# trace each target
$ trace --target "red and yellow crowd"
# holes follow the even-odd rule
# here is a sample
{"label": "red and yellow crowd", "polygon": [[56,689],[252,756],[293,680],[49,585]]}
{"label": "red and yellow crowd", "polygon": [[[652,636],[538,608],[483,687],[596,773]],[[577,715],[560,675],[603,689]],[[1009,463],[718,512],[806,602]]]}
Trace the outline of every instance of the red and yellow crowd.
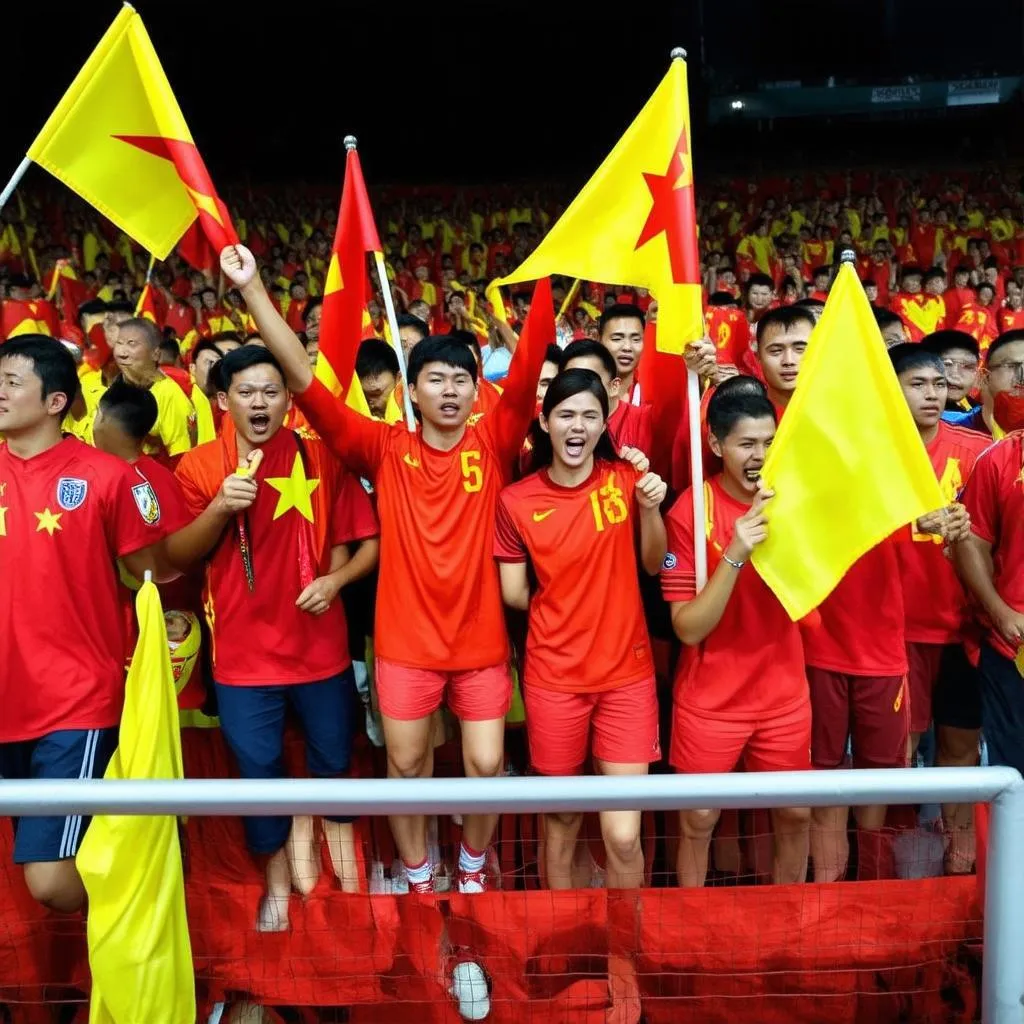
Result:
{"label": "red and yellow crowd", "polygon": [[[322,298],[335,226],[331,205],[293,194],[231,197],[242,244],[200,271],[175,256],[152,267],[136,245],[75,198],[23,192],[0,213],[0,616],[6,640],[0,723],[0,774],[7,778],[99,778],[116,744],[126,662],[135,642],[130,595],[148,570],[160,584],[184,727],[231,752],[224,767],[255,780],[286,775],[285,720],[296,723],[310,776],[348,775],[357,732],[383,748],[389,777],[429,777],[440,738],[458,735],[465,774],[643,774],[655,765],[686,773],[908,766],[932,729],[938,765],[978,764],[983,734],[990,762],[1024,767],[1024,196],[1006,172],[911,176],[858,173],[721,184],[702,190],[698,216],[707,337],[686,347],[685,364],[701,375],[706,523],[694,525],[686,421],[664,427],[640,383],[658,306],[641,288],[557,279],[536,291],[487,288],[528,256],[561,211],[556,197],[510,191],[381,196],[377,204],[390,291],[399,314],[392,328],[375,268],[355,367],[370,415],[342,405],[316,372]],[[772,497],[759,476],[844,250],[850,250],[946,503],[866,553],[813,615],[796,624],[747,561],[769,533]],[[844,878],[855,834],[859,878],[891,877],[895,871],[884,806],[773,811],[774,882]],[[254,925],[263,931],[287,930],[294,891],[308,892],[320,839],[309,819],[246,817],[245,838],[267,886]],[[13,853],[35,898],[53,909],[77,910],[85,897],[73,860],[89,821],[78,816],[19,820]],[[646,878],[639,810],[600,815],[608,887],[631,888]],[[459,892],[480,893],[492,885],[496,815],[465,815],[453,867]],[[580,814],[546,815],[540,876],[551,889],[581,881]],[[389,819],[402,880],[412,891],[433,892],[438,869],[424,816]],[[718,810],[682,812],[676,867],[681,886],[704,885]],[[351,819],[325,820],[322,833],[341,889],[366,890]],[[946,872],[970,873],[976,856],[970,807],[942,808]],[[697,588],[694,536],[706,538],[708,585]],[[506,741],[507,722],[525,720],[527,752]],[[408,398],[419,421],[414,433],[401,419]]]}

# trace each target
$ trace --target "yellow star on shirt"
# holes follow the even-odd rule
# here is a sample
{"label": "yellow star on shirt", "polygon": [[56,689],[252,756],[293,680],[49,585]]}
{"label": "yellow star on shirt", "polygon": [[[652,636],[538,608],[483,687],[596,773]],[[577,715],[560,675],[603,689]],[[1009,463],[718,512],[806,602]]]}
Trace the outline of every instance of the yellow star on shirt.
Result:
{"label": "yellow star on shirt", "polygon": [[318,478],[310,480],[306,478],[300,453],[296,453],[290,477],[265,478],[266,484],[278,491],[279,496],[272,520],[276,520],[292,507],[310,522],[314,521],[311,496],[321,482]]}
{"label": "yellow star on shirt", "polygon": [[62,530],[60,522],[63,513],[52,514],[48,507],[42,512],[35,512],[34,514],[38,521],[36,532],[40,532],[44,530],[52,537],[55,531]]}

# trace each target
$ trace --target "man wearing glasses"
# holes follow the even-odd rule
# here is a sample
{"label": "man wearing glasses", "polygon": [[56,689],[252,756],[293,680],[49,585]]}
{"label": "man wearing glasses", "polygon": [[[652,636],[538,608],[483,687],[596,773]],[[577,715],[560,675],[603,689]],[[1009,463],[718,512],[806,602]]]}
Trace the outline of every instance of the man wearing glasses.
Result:
{"label": "man wearing glasses", "polygon": [[[987,350],[984,368],[978,380],[982,401],[981,406],[964,412],[947,412],[943,418],[952,424],[988,434],[997,440],[1009,432],[1024,427],[1024,330],[1013,330],[1000,335]],[[963,387],[970,376],[971,362],[969,352],[947,346],[941,350],[934,348],[943,360],[947,371],[947,378],[961,376],[959,384]],[[931,346],[938,335],[934,335],[924,343]],[[953,399],[954,389],[950,381],[949,400]],[[943,335],[958,332],[938,332]],[[966,338],[960,346],[966,346]]]}

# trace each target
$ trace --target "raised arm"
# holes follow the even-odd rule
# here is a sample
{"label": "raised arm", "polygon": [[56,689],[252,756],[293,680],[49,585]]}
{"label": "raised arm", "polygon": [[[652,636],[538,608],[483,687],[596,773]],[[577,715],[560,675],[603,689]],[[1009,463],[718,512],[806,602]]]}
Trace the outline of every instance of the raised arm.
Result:
{"label": "raised arm", "polygon": [[225,276],[240,289],[248,311],[252,316],[267,347],[281,365],[285,373],[287,386],[294,394],[301,394],[311,385],[313,376],[305,349],[298,337],[281,316],[268,295],[256,270],[255,257],[244,245],[228,246],[221,252],[220,263]]}

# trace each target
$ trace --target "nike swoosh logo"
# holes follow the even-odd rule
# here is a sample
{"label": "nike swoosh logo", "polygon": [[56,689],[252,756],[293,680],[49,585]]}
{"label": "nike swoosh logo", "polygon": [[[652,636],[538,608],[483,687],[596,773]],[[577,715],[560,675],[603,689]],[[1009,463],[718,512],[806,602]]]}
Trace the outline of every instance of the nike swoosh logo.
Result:
{"label": "nike swoosh logo", "polygon": [[413,457],[407,453],[403,457],[403,461],[408,465],[413,468],[420,468],[420,460]]}
{"label": "nike swoosh logo", "polygon": [[532,516],[534,522],[537,523],[541,522],[554,513],[555,509],[554,508],[539,512],[534,512]]}

